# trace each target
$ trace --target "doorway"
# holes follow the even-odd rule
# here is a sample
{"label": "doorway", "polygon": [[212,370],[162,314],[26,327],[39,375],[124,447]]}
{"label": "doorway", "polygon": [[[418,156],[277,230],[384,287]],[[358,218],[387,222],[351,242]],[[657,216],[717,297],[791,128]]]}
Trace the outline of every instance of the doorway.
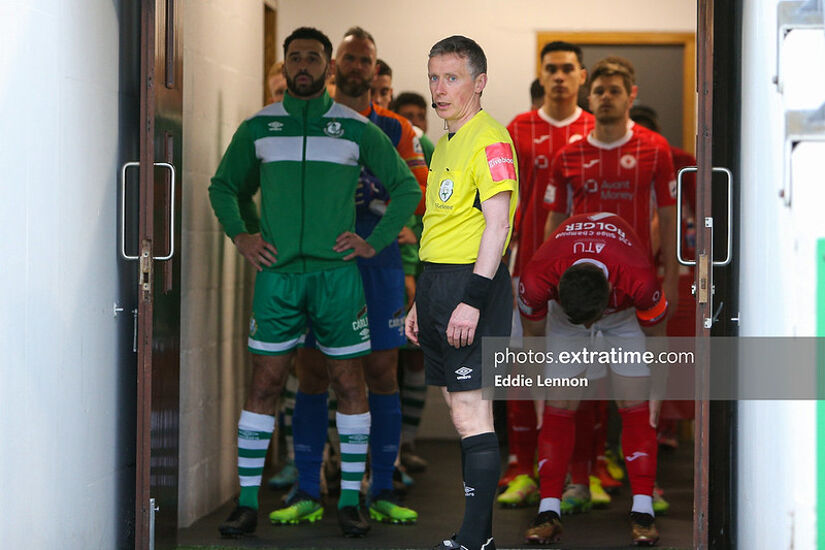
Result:
{"label": "doorway", "polygon": [[[228,302],[212,301],[215,297],[210,297],[209,307],[219,304],[215,309],[202,311],[218,311],[222,318],[219,333],[222,339],[238,338],[244,324],[242,308]],[[231,288],[237,303],[243,304],[245,299],[242,286],[248,282],[249,278],[242,265],[230,263],[221,268],[216,280],[209,283],[224,287],[231,283],[230,278],[239,282]],[[210,155],[220,155],[222,151],[221,145],[225,143],[235,126],[225,125],[215,132],[217,137],[211,137],[207,144]],[[216,348],[210,348],[207,353],[214,354],[220,358],[242,364],[244,363],[243,353],[221,345]],[[231,423],[221,421],[215,423],[213,429],[220,429],[222,433],[219,437],[222,445],[231,447],[234,428]],[[210,241],[210,245],[219,251],[215,256],[229,258],[235,251],[225,243],[223,236],[219,234],[219,238]],[[236,381],[244,376],[218,369],[219,374],[215,380],[209,380],[208,385],[217,387],[225,380]],[[225,98],[222,102],[208,103],[207,108],[225,111],[243,108]],[[202,173],[192,175],[197,177],[198,186],[209,177],[208,168],[201,168]],[[240,409],[236,402],[231,402],[238,397],[234,396],[220,406],[229,409]],[[214,475],[223,477],[224,472],[210,463]],[[682,143],[688,146],[695,142],[693,130],[687,142],[684,137]],[[213,363],[204,363],[201,368],[212,369]],[[696,122],[683,126],[683,135],[686,127],[695,128]],[[204,472],[199,479],[204,480],[209,476]],[[684,94],[682,98],[691,96],[695,92],[691,89],[690,94]],[[448,452],[454,454],[455,448],[451,447]],[[193,412],[181,412],[181,414],[196,414]],[[260,11],[260,3],[255,8]],[[696,66],[689,62],[686,66]],[[255,70],[260,71],[260,63]],[[716,2],[717,9],[721,2]],[[247,109],[248,113],[255,112]],[[692,107],[690,112],[695,112]],[[186,376],[182,371],[181,376]],[[255,93],[260,97],[256,89]]]}

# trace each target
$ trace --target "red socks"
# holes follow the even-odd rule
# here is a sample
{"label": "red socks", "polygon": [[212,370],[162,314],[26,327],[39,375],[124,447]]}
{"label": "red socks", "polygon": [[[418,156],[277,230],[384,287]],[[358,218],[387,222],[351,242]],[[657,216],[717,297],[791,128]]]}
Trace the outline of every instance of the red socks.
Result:
{"label": "red socks", "polygon": [[561,498],[568,466],[573,452],[576,435],[576,412],[552,407],[545,406],[542,427],[539,434],[538,447],[540,490],[541,498]]}
{"label": "red socks", "polygon": [[593,401],[594,413],[594,423],[593,428],[594,432],[593,453],[592,463],[595,467],[598,457],[606,455],[605,454],[608,425],[608,401]]}
{"label": "red socks", "polygon": [[638,405],[631,407],[619,409],[622,419],[622,449],[633,495],[653,495],[657,464],[657,449],[656,430],[649,425],[649,405],[647,401]]}
{"label": "red socks", "polygon": [[[545,406],[542,426],[538,439],[540,489],[542,498],[561,498],[568,465],[573,458],[572,472],[574,483],[588,484],[589,463],[594,453],[594,409],[598,409],[598,403],[581,402],[578,412]],[[653,495],[657,463],[657,451],[656,430],[649,425],[649,406],[647,402],[619,410],[622,418],[622,446],[633,495]]]}
{"label": "red socks", "polygon": [[533,401],[525,400],[508,400],[507,404],[508,436],[509,453],[516,456],[518,468],[524,473],[532,476],[538,443],[538,435],[536,429],[536,411]]}
{"label": "red socks", "polygon": [[571,480],[573,484],[589,485],[589,476],[591,468],[591,462],[593,454],[594,436],[594,402],[590,401],[581,401],[577,410],[575,418],[575,442],[570,470],[571,474]]}

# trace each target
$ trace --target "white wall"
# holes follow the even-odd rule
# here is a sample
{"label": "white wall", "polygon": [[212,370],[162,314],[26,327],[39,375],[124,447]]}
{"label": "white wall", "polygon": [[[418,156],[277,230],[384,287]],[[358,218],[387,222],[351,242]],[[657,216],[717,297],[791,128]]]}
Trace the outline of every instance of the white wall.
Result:
{"label": "white wall", "polygon": [[[815,240],[825,237],[820,208],[825,198],[821,169],[825,145],[801,145],[794,155],[792,207],[785,207],[778,194],[783,180],[784,109],[813,109],[825,101],[825,50],[823,33],[793,31],[786,41],[786,95],[780,95],[771,81],[776,72],[776,0],[759,0],[744,3],[742,63],[742,145],[740,220],[740,336],[815,336]],[[814,401],[742,401],[739,406],[737,477],[738,543],[740,548],[816,548],[816,410]]]}
{"label": "white wall", "polygon": [[[335,49],[346,29],[354,25],[361,25],[375,37],[379,56],[387,61],[393,69],[393,85],[395,92],[415,90],[428,99],[427,74],[427,55],[434,42],[451,35],[463,34],[477,41],[486,52],[490,79],[482,100],[483,107],[504,124],[529,107],[529,85],[535,77],[536,32],[550,30],[567,31],[646,31],[695,32],[696,0],[592,0],[585,2],[553,0],[456,0],[452,1],[420,0],[403,6],[377,0],[334,2],[326,0],[280,1],[278,8],[278,32],[281,40],[297,27],[305,25],[317,27],[329,36]],[[437,139],[443,133],[441,121],[431,112],[429,116],[429,135]]]}
{"label": "white wall", "polygon": [[263,84],[263,5],[261,1],[229,2],[222,0],[184,2],[183,190],[183,231],[181,359],[179,523],[182,528],[227,501],[237,492],[237,421],[243,403],[249,362],[246,350],[246,335],[253,277],[251,271],[221,229],[209,205],[207,188],[223,153],[240,122],[261,108]]}
{"label": "white wall", "polygon": [[109,549],[121,546],[118,536],[124,529],[117,516],[119,479],[124,483],[124,470],[135,458],[117,447],[119,428],[135,418],[122,418],[117,389],[119,377],[129,375],[118,362],[117,336],[121,322],[131,323],[131,315],[113,318],[112,307],[117,298],[116,243],[119,53],[118,3],[106,0],[0,2],[0,217],[4,238],[0,240],[0,351],[0,548],[60,548]]}

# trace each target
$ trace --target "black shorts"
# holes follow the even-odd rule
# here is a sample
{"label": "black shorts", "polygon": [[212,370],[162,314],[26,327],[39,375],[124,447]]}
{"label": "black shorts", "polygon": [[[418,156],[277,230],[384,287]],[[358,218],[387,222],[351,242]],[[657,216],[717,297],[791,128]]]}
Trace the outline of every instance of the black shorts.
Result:
{"label": "black shorts", "polygon": [[509,272],[502,263],[495,274],[488,301],[483,307],[472,344],[457,349],[447,343],[446,330],[453,311],[462,299],[467,282],[473,271],[474,264],[439,264],[425,263],[423,272],[417,281],[416,298],[417,317],[419,329],[419,342],[424,353],[427,385],[446,386],[449,392],[476,390],[482,388],[482,338],[488,336],[509,337],[511,329],[513,296]]}

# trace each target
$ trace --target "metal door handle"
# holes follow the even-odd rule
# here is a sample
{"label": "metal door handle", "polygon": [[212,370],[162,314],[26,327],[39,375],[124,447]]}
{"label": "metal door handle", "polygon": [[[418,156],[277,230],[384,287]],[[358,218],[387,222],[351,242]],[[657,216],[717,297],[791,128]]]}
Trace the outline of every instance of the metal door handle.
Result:
{"label": "metal door handle", "polygon": [[175,186],[176,172],[174,167],[172,164],[164,162],[155,162],[153,166],[167,168],[170,172],[170,224],[169,233],[170,237],[169,246],[169,253],[164,256],[154,256],[152,259],[162,261],[168,260],[173,257],[175,249]]}
{"label": "metal door handle", "polygon": [[[170,184],[170,228],[169,233],[170,237],[169,252],[166,256],[154,256],[152,260],[157,260],[162,261],[171,259],[174,255],[175,239],[175,187],[176,171],[172,164],[164,162],[156,162],[153,166],[162,167],[169,169],[171,175]],[[125,227],[126,201],[125,197],[126,185],[126,173],[128,168],[133,167],[139,167],[140,163],[136,161],[133,161],[124,163],[121,169],[121,206],[120,241],[120,248],[121,256],[126,260],[138,260],[141,258],[137,255],[128,255],[125,250]]]}
{"label": "metal door handle", "polygon": [[696,266],[696,260],[685,260],[682,256],[682,232],[681,228],[682,212],[682,192],[683,174],[690,172],[697,172],[698,168],[699,167],[694,166],[690,167],[684,167],[677,172],[677,197],[676,228],[677,232],[676,241],[677,260],[681,265],[690,266]]}
{"label": "metal door handle", "polygon": [[725,266],[731,263],[732,259],[733,201],[733,176],[730,169],[723,167],[713,167],[711,172],[726,174],[727,198],[727,239],[726,256],[723,261],[712,260],[712,266]]}
{"label": "metal door handle", "polygon": [[125,205],[126,201],[126,173],[128,168],[133,167],[139,167],[140,163],[136,161],[124,163],[121,169],[121,205],[120,242],[120,250],[122,258],[126,260],[139,260],[139,255],[128,255],[125,250],[125,227],[126,209]]}
{"label": "metal door handle", "polygon": [[[689,166],[679,170],[677,174],[677,211],[676,216],[677,240],[676,247],[678,260],[681,265],[690,266],[696,266],[696,260],[685,260],[682,256],[682,233],[681,229],[682,211],[682,190],[683,174],[692,172],[693,173],[698,172],[698,166]],[[732,204],[733,194],[732,190],[733,180],[732,172],[728,169],[723,167],[712,167],[712,173],[724,173],[727,178],[727,200],[728,204],[727,213],[727,250],[725,259],[722,261],[713,261],[713,266],[724,266],[729,264],[732,259]],[[708,227],[708,223],[712,224],[712,218],[705,218],[705,226]]]}

